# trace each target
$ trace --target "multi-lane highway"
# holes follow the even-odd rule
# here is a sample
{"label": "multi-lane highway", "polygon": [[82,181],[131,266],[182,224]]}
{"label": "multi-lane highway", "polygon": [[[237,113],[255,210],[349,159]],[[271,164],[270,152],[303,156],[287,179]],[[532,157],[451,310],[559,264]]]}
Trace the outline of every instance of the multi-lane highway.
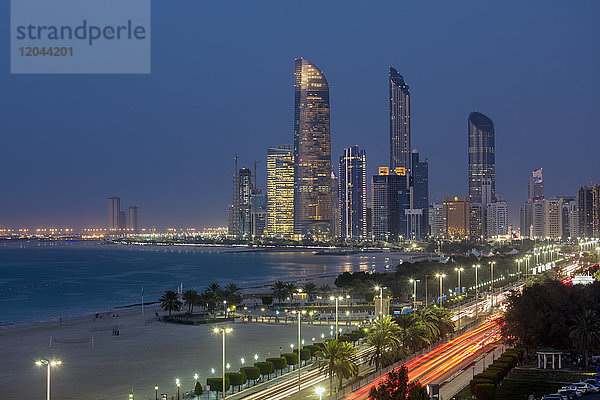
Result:
{"label": "multi-lane highway", "polygon": [[[411,360],[404,364],[409,372],[409,379],[418,381],[423,385],[442,382],[455,372],[471,363],[483,350],[486,345],[496,342],[499,338],[499,327],[497,323],[497,318],[490,318],[474,329],[446,343],[439,346],[427,353]],[[345,400],[367,400],[370,389],[385,379],[385,375],[378,378],[366,386],[347,396]]]}

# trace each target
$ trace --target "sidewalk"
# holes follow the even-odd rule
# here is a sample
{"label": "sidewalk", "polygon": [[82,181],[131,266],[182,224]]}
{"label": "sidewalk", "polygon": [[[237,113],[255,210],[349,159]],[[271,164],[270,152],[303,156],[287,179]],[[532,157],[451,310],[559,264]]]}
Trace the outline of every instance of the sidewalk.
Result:
{"label": "sidewalk", "polygon": [[474,375],[482,372],[487,367],[492,364],[493,360],[498,358],[506,348],[505,346],[501,345],[489,352],[484,355],[486,356],[481,356],[472,364],[468,366],[459,374],[450,381],[441,386],[440,391],[440,400],[446,400],[450,399],[468,385]]}

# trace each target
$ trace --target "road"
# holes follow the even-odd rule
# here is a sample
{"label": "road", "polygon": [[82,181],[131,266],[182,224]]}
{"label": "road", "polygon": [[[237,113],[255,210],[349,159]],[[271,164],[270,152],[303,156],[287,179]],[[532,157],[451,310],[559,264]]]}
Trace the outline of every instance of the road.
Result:
{"label": "road", "polygon": [[[411,360],[404,364],[409,372],[410,381],[418,380],[423,386],[431,383],[442,383],[456,371],[470,364],[478,355],[482,353],[485,346],[499,339],[499,327],[497,323],[497,318],[490,318],[472,330],[446,343],[439,346],[427,353]],[[370,389],[385,379],[385,375],[378,378],[366,386],[347,396],[345,400],[367,400]]]}

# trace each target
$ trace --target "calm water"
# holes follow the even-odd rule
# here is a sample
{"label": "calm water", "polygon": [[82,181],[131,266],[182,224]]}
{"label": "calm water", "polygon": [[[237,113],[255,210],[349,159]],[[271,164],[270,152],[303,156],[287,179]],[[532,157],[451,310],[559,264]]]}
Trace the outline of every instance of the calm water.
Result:
{"label": "calm water", "polygon": [[228,252],[177,246],[123,246],[94,243],[30,243],[0,244],[0,325],[68,318],[84,314],[102,311],[129,304],[138,304],[141,299],[141,288],[144,287],[145,301],[156,300],[164,290],[175,290],[181,282],[185,288],[202,289],[213,281],[222,284],[234,281],[244,287],[256,286],[279,279],[290,279],[301,280],[303,276],[335,274],[344,271],[379,269],[384,267],[386,258],[369,256],[314,256],[312,252]]}

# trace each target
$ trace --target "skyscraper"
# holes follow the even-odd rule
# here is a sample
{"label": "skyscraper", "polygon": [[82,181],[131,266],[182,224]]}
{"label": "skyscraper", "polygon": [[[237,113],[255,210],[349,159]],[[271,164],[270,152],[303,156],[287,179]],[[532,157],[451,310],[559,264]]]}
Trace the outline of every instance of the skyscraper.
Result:
{"label": "skyscraper", "polygon": [[468,118],[468,168],[469,190],[470,202],[475,203],[482,203],[482,182],[485,178],[491,181],[491,199],[495,201],[495,138],[494,125],[491,119],[483,114],[478,112],[471,112]]}
{"label": "skyscraper", "polygon": [[267,220],[266,235],[274,237],[291,237],[294,232],[294,149],[292,144],[267,148]]}
{"label": "skyscraper", "polygon": [[337,238],[341,237],[341,212],[339,179],[338,179],[333,170],[331,174],[332,202],[332,211],[331,234],[332,238]]}
{"label": "skyscraper", "polygon": [[409,200],[407,180],[407,175],[390,174],[387,168],[380,168],[380,174],[373,176],[372,181],[373,232],[375,240],[395,241],[405,234],[406,230],[406,217],[405,210],[409,208]]}
{"label": "skyscraper", "polygon": [[540,169],[532,171],[532,174],[529,179],[528,193],[529,201],[531,202],[544,199],[544,191],[543,174],[542,172],[543,168],[538,168]]}
{"label": "skyscraper", "polygon": [[429,206],[428,214],[429,224],[429,235],[434,238],[442,237],[444,232],[443,203],[434,203]]}
{"label": "skyscraper", "polygon": [[344,148],[344,154],[340,157],[339,168],[339,196],[341,227],[341,236],[347,239],[357,239],[366,237],[366,212],[367,194],[366,171],[366,153],[357,146]]}
{"label": "skyscraper", "polygon": [[593,194],[594,188],[591,186],[581,186],[578,193],[579,225],[579,237],[585,238],[589,238],[593,237],[593,225],[594,207]]}
{"label": "skyscraper", "polygon": [[135,233],[138,232],[138,207],[136,206],[130,206],[129,209],[129,230]]}
{"label": "skyscraper", "polygon": [[429,210],[428,171],[428,160],[420,161],[419,158],[419,153],[416,149],[412,151],[412,165],[411,172],[413,192],[412,195],[412,201],[411,208],[419,210],[422,210],[421,229],[421,236],[420,238],[428,235],[428,214]]}
{"label": "skyscraper", "polygon": [[411,167],[411,161],[410,157],[411,151],[410,109],[410,95],[409,88],[404,79],[394,67],[389,67],[389,106],[390,128],[390,167],[393,171],[398,167],[402,167],[409,171]]}
{"label": "skyscraper", "polygon": [[310,234],[320,236],[329,234],[331,219],[331,161],[329,89],[327,81],[322,71],[313,64],[303,58],[295,60],[294,150],[295,167],[294,178],[294,215],[295,233],[302,234]]}
{"label": "skyscraper", "polygon": [[238,215],[238,237],[246,238],[250,238],[252,234],[251,199],[253,188],[251,173],[250,169],[246,168],[240,168],[238,176],[238,208],[239,206]]}
{"label": "skyscraper", "polygon": [[443,234],[446,239],[456,239],[461,240],[469,236],[470,217],[469,212],[470,208],[469,203],[469,197],[465,196],[445,196],[443,203]]}
{"label": "skyscraper", "polygon": [[120,215],[120,198],[115,196],[108,198],[108,222],[107,227],[109,231],[116,231],[120,229],[119,223]]}

